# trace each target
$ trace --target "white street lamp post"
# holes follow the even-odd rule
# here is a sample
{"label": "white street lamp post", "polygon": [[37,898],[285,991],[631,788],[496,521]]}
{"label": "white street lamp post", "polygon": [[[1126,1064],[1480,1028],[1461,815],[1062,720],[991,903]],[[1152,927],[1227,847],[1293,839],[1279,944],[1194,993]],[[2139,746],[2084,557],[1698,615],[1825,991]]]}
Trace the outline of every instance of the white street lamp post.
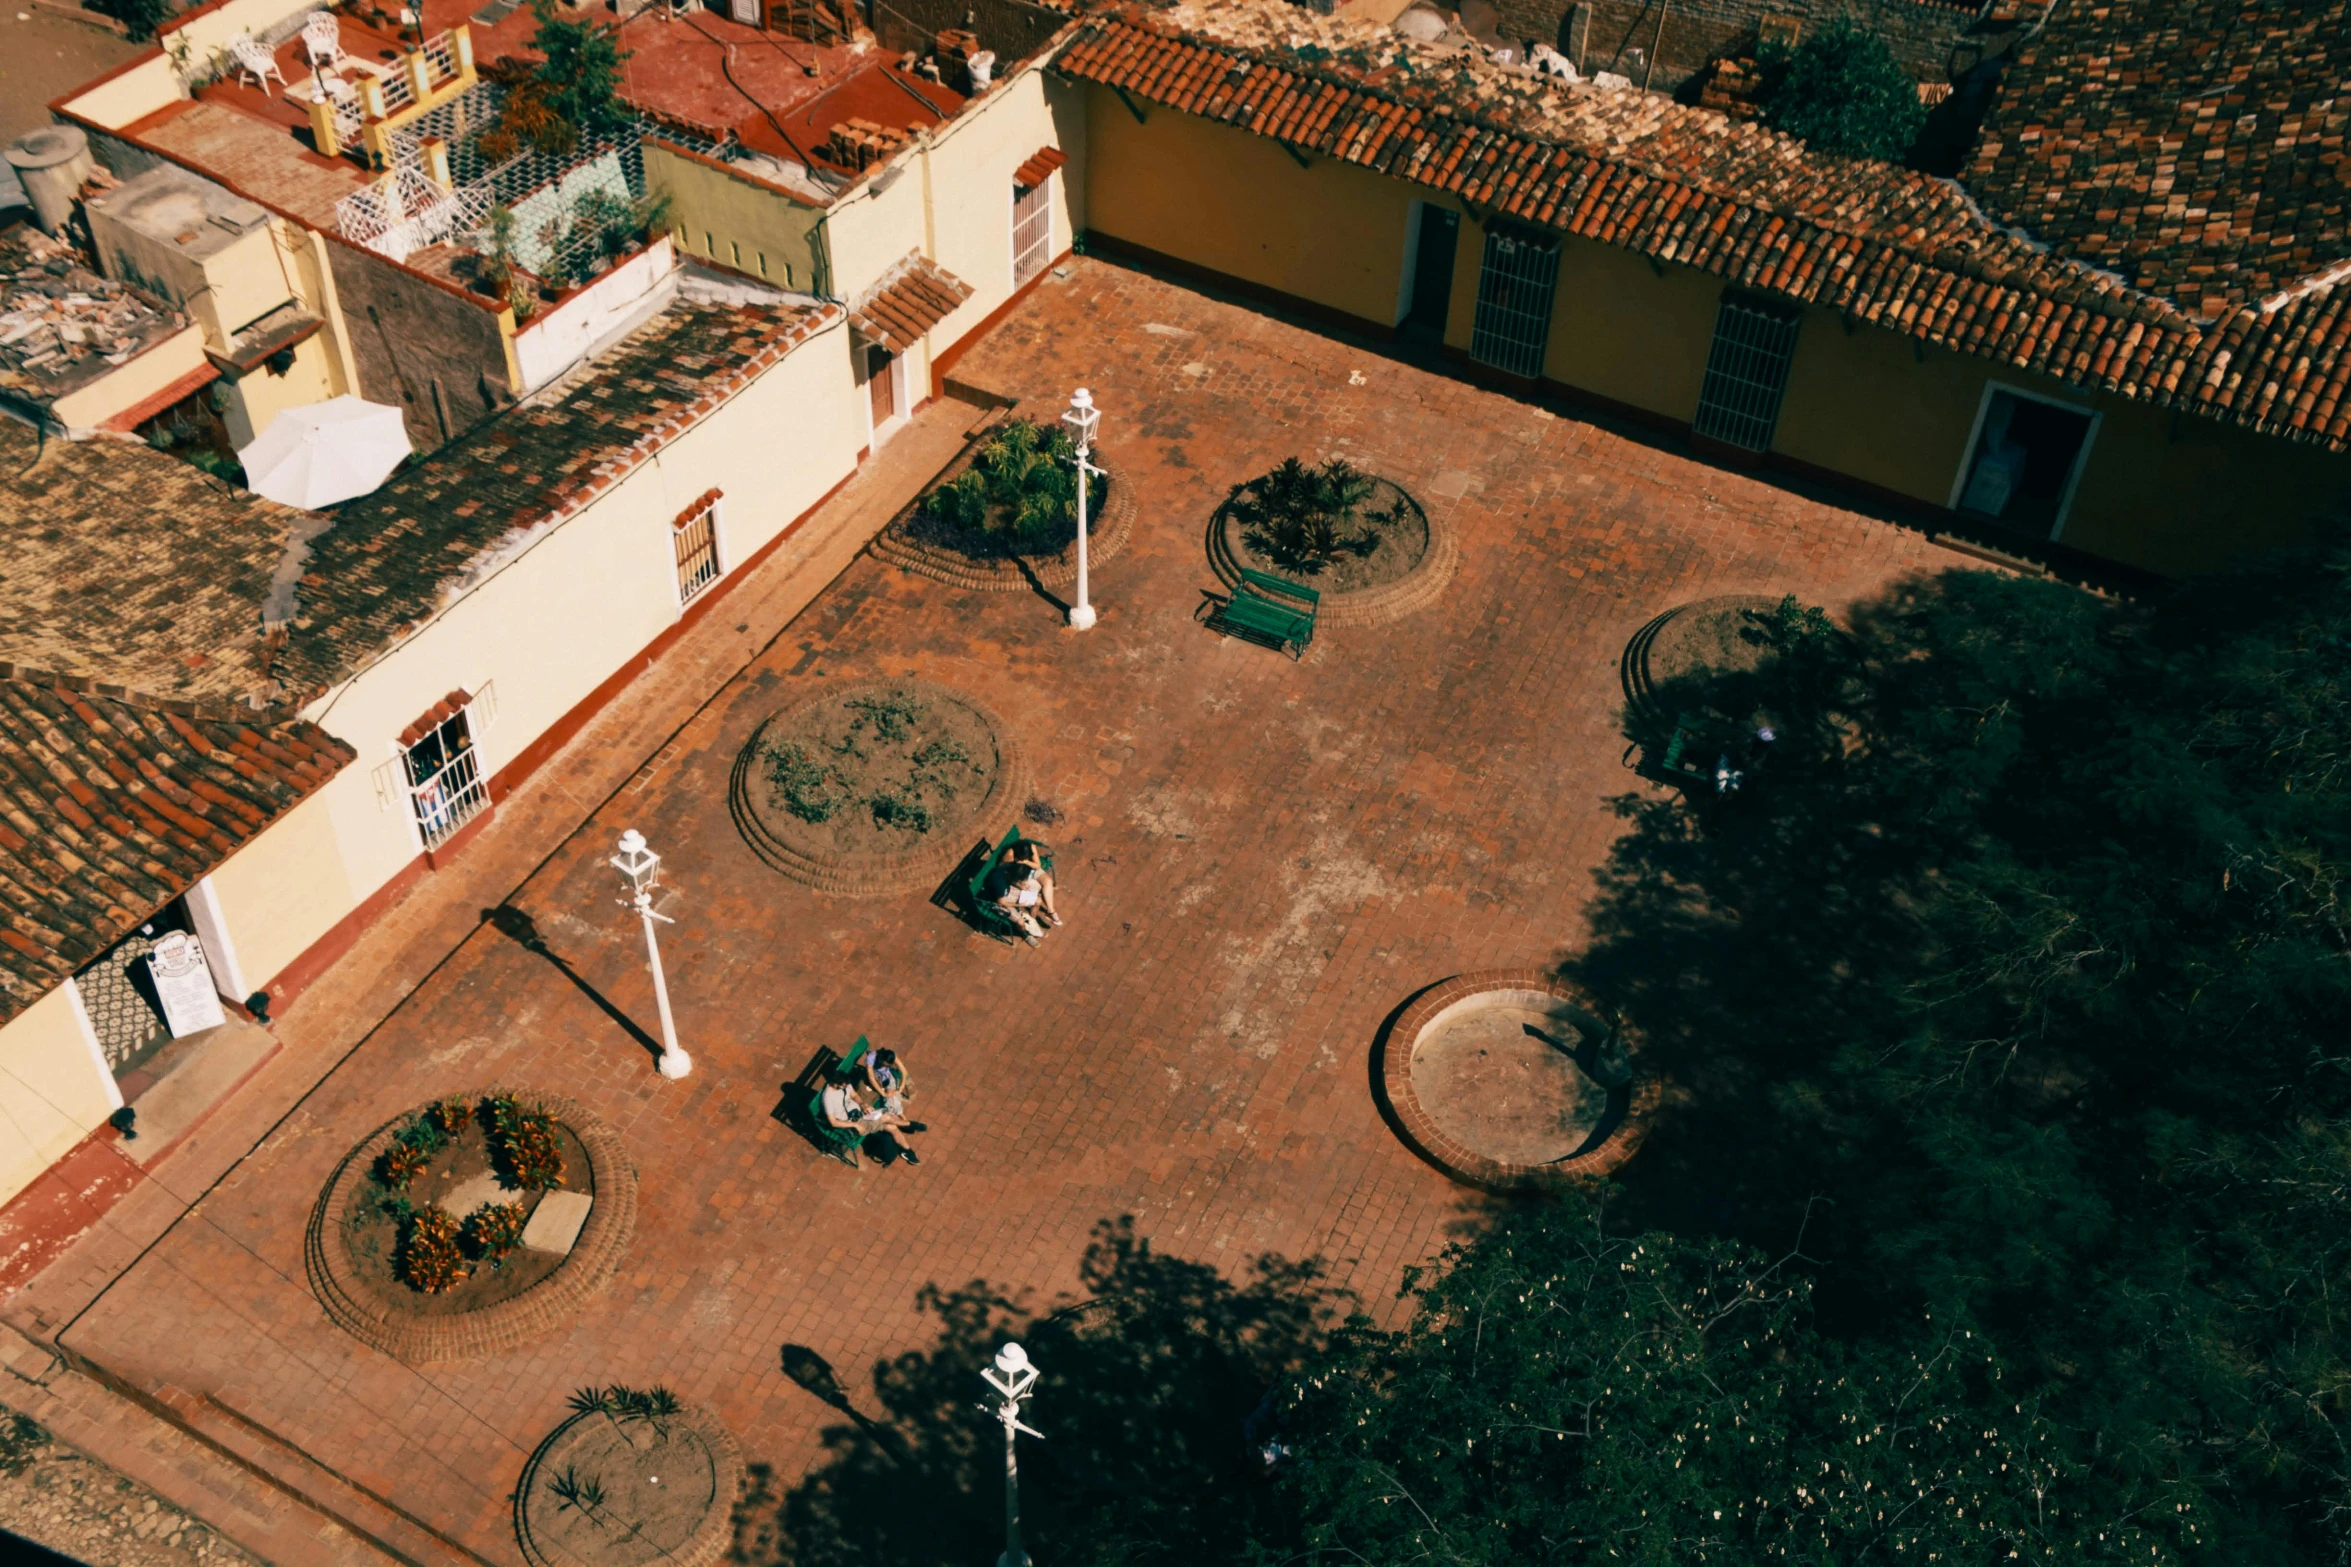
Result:
{"label": "white street lamp post", "polygon": [[657,1003],[663,1048],[657,1069],[665,1079],[681,1079],[691,1071],[691,1058],[679,1047],[656,937],[655,922],[672,923],[669,917],[654,911],[651,898],[657,882],[660,857],[650,849],[640,832],[633,828],[624,831],[618,845],[620,852],[609,862],[626,877],[631,897],[625,901],[642,919]]}
{"label": "white street lamp post", "polygon": [[1031,1395],[1039,1373],[1019,1343],[1006,1342],[994,1358],[993,1370],[983,1369],[980,1374],[1002,1401],[995,1412],[1003,1425],[1005,1440],[1005,1498],[1006,1546],[997,1567],[1029,1567],[1029,1560],[1022,1546],[1020,1534],[1015,1439],[1017,1432],[1041,1438],[1041,1434],[1019,1420],[1020,1403]]}
{"label": "white street lamp post", "polygon": [[1075,444],[1074,460],[1078,473],[1077,518],[1077,571],[1075,601],[1068,612],[1068,624],[1074,629],[1082,630],[1094,626],[1097,617],[1089,597],[1089,530],[1088,515],[1090,478],[1103,472],[1090,463],[1090,452],[1101,416],[1086,387],[1075,391],[1069,410],[1062,415],[1062,422],[1069,427]]}

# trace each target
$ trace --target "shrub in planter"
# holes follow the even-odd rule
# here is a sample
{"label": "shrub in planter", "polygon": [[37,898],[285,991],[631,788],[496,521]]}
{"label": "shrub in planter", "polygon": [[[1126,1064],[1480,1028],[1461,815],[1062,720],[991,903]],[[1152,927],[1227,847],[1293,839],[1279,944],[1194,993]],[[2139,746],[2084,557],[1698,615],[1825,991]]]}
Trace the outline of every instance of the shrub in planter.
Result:
{"label": "shrub in planter", "polygon": [[433,1206],[414,1210],[401,1244],[400,1273],[411,1286],[426,1293],[438,1293],[451,1288],[471,1275],[463,1256],[458,1221],[444,1210]]}
{"label": "shrub in planter", "polygon": [[566,1171],[555,1121],[541,1109],[524,1109],[514,1098],[501,1095],[488,1102],[488,1139],[492,1156],[511,1185],[527,1190],[540,1189],[559,1185]]}
{"label": "shrub in planter", "polygon": [[410,1122],[399,1131],[379,1161],[379,1175],[384,1185],[396,1191],[404,1188],[448,1143],[450,1132],[438,1119],[440,1107],[436,1106],[433,1111]]}
{"label": "shrub in planter", "polygon": [[[929,709],[909,695],[894,691],[845,703],[853,718],[838,738],[813,745],[775,741],[766,746],[763,759],[774,801],[795,817],[811,823],[827,822],[847,806],[863,804],[877,825],[918,833],[928,832],[935,823],[930,802],[951,802],[979,773],[966,746],[948,737],[909,747]],[[892,761],[903,761],[904,774],[889,778]]]}
{"label": "shrub in planter", "polygon": [[[922,503],[921,519],[951,536],[991,545],[1004,553],[1017,554],[1056,550],[1074,536],[1077,491],[1073,444],[1063,431],[1042,429],[1028,420],[1013,420],[983,444],[964,473],[931,493]],[[1105,478],[1093,476],[1089,493],[1090,517],[1099,517],[1108,490]]]}
{"label": "shrub in planter", "polygon": [[477,1210],[465,1221],[466,1238],[474,1254],[490,1262],[494,1267],[519,1247],[528,1219],[527,1209],[520,1202],[486,1206]]}
{"label": "shrub in planter", "polygon": [[1311,575],[1322,572],[1341,554],[1370,555],[1379,545],[1378,529],[1396,520],[1389,514],[1364,511],[1377,482],[1339,457],[1312,468],[1293,456],[1262,477],[1234,488],[1227,504],[1248,545],[1285,569]]}

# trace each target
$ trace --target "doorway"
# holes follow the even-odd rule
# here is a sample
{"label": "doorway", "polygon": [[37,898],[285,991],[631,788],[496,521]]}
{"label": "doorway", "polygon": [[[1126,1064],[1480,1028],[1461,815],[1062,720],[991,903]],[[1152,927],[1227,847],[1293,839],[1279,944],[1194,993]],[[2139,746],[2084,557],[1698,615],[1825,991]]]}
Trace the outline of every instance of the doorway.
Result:
{"label": "doorway", "polygon": [[2053,540],[2059,535],[2100,416],[2092,411],[2004,387],[1988,386],[1979,413],[1977,433],[1953,501],[1953,509]]}
{"label": "doorway", "polygon": [[184,898],[175,898],[91,965],[76,973],[74,981],[104,1059],[128,1098],[152,1076],[151,1063],[173,1038],[147,958],[166,935],[194,931]]}
{"label": "doorway", "polygon": [[1401,326],[1408,335],[1440,342],[1446,330],[1458,242],[1460,215],[1455,210],[1426,203],[1415,203],[1416,217],[1408,261],[1407,305]]}
{"label": "doorway", "polygon": [[888,427],[899,414],[898,382],[900,378],[898,358],[879,345],[869,345],[865,351],[866,380],[869,393],[869,412],[873,444],[877,444],[889,432]]}

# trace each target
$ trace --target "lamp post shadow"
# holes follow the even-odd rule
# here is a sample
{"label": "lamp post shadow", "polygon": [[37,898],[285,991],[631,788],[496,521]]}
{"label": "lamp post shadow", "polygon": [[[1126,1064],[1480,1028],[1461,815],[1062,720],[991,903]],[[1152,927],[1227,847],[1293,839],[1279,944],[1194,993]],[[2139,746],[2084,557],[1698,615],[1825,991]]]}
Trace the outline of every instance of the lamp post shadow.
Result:
{"label": "lamp post shadow", "polygon": [[653,1058],[657,1064],[664,1052],[661,1042],[605,996],[547,944],[531,916],[507,903],[481,912],[481,921],[529,952],[545,960]]}

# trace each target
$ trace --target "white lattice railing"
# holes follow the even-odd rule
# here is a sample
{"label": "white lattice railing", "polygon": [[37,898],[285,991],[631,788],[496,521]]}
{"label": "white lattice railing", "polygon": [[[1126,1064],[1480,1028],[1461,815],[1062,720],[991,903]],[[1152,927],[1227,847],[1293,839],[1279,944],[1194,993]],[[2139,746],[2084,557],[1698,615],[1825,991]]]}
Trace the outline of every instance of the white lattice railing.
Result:
{"label": "white lattice railing", "polygon": [[476,184],[452,190],[435,183],[416,165],[404,162],[396,165],[388,176],[342,199],[337,206],[338,231],[347,239],[399,262],[418,250],[480,228],[494,199],[487,185]]}
{"label": "white lattice railing", "polygon": [[430,78],[435,85],[459,75],[459,65],[452,32],[445,31],[424,43],[422,50],[430,68]]}

